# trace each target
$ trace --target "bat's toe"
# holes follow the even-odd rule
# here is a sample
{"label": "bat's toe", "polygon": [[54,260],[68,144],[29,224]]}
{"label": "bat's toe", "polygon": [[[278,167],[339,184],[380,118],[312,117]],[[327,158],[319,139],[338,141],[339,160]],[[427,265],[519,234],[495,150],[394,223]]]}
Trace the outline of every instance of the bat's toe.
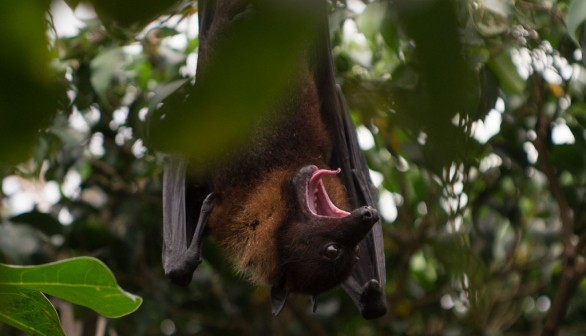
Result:
{"label": "bat's toe", "polygon": [[373,319],[378,318],[386,314],[387,308],[385,299],[384,294],[379,282],[374,279],[370,279],[363,287],[362,293],[360,297],[361,307],[361,312],[362,316],[366,319]]}

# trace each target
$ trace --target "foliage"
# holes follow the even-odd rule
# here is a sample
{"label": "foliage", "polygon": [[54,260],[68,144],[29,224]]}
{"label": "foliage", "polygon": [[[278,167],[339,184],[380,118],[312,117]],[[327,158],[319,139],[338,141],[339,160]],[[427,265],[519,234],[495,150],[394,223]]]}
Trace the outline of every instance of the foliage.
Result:
{"label": "foliage", "polygon": [[95,258],[80,257],[38,266],[13,266],[0,264],[0,302],[2,303],[0,311],[0,320],[33,335],[64,335],[55,309],[43,293],[91,308],[103,316],[112,317],[118,317],[129,314],[139,307],[142,300],[137,297],[123,291],[117,286],[114,276],[105,265]]}
{"label": "foliage", "polygon": [[[586,40],[584,1],[515,0],[339,1],[332,4],[330,27],[338,79],[354,115],[373,175],[379,188],[384,225],[390,313],[376,321],[364,321],[340,290],[324,296],[315,315],[310,312],[308,300],[299,296],[276,318],[271,317],[267,289],[253,287],[235,276],[211,241],[204,247],[204,261],[188,289],[176,288],[163,279],[160,258],[161,236],[160,182],[162,155],[148,147],[150,122],[161,101],[170,96],[182,97],[181,84],[193,80],[193,65],[198,53],[198,36],[184,28],[194,24],[197,3],[142,1],[140,6],[118,5],[113,1],[94,1],[97,19],[88,19],[74,36],[56,36],[49,17],[49,39],[37,23],[49,4],[41,1],[6,5],[15,22],[37,22],[30,25],[15,25],[9,20],[0,23],[0,33],[11,37],[2,50],[0,124],[1,156],[4,194],[0,232],[1,260],[12,263],[42,263],[79,255],[95,255],[111,268],[123,286],[145,298],[142,308],[127,318],[107,322],[107,328],[121,334],[154,335],[163,334],[312,334],[316,335],[433,334],[578,334],[586,329],[582,317],[586,309],[585,254],[586,240],[586,106],[585,95],[586,75],[580,46]],[[198,121],[205,113],[191,113],[170,129],[178,134],[222,135],[252,121],[235,110],[220,120]],[[78,308],[69,318],[60,308],[62,322],[82,321],[86,333],[102,324],[93,314]],[[22,206],[22,193],[57,195],[39,200],[34,208]],[[223,98],[215,93],[198,93],[200,107]],[[235,60],[227,60],[227,71],[240,71]],[[250,29],[246,44],[259,40]],[[269,69],[278,69],[278,64],[263,60]],[[213,147],[210,151],[223,153],[229,147]],[[71,8],[88,5],[69,0]],[[251,72],[259,65],[249,58]],[[257,91],[260,105],[266,95]],[[231,77],[219,69],[218,76]]]}
{"label": "foliage", "polygon": [[0,142],[12,145],[0,147],[0,156],[3,162],[14,164],[26,159],[35,142],[34,136],[38,129],[47,127],[56,111],[59,91],[55,89],[55,79],[51,75],[48,64],[50,56],[46,47],[45,26],[43,17],[49,1],[36,1],[13,4],[6,2],[1,2],[0,8],[7,18],[0,23],[0,30],[5,37],[0,55],[2,59],[0,70],[2,77],[0,84],[0,122],[2,129],[0,136]]}

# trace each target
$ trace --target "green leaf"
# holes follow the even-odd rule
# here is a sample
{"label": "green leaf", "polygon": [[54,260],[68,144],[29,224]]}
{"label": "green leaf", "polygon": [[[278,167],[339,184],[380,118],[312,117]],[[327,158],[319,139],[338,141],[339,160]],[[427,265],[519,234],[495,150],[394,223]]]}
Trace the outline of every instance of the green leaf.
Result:
{"label": "green leaf", "polygon": [[49,66],[50,57],[47,38],[46,11],[49,7],[50,1],[45,1],[0,2],[0,12],[4,14],[0,24],[0,36],[2,36],[2,46],[0,50],[0,113],[0,143],[9,145],[0,146],[0,165],[12,165],[27,159],[32,152],[32,148],[36,144],[40,129],[47,127],[57,109],[57,99],[62,89],[54,79],[54,72]]}
{"label": "green leaf", "polygon": [[39,291],[89,308],[107,317],[120,317],[133,312],[141,305],[142,299],[124,291],[117,285],[114,275],[102,262],[94,258],[86,257],[79,257],[37,266],[15,266],[0,264],[0,286],[20,288]]}
{"label": "green leaf", "polygon": [[176,92],[176,91],[181,89],[188,81],[188,79],[181,79],[170,82],[162,84],[155,88],[153,98],[149,102],[149,109],[152,110],[156,109],[157,105],[159,104],[168,97]]}
{"label": "green leaf", "polygon": [[[197,160],[197,165],[210,164],[228,150],[234,152],[247,146],[257,125],[278,117],[279,103],[285,101],[296,90],[301,90],[296,83],[302,80],[299,65],[312,36],[317,32],[318,26],[316,1],[290,6],[289,2],[274,2],[268,1],[258,12],[254,12],[251,20],[236,20],[235,24],[220,28],[222,38],[217,42],[207,39],[205,49],[214,51],[198,60],[198,75],[196,85],[185,85],[183,90],[178,90],[167,98],[161,108],[157,109],[150,118],[150,130],[147,146],[163,151],[176,152]],[[301,19],[305,23],[299,26]],[[229,34],[221,29],[228,29]]]}
{"label": "green leaf", "polygon": [[385,17],[387,7],[387,3],[382,2],[380,3],[374,3],[368,4],[364,11],[359,17],[356,22],[360,31],[369,39],[373,39],[378,32],[381,31],[381,26]]}
{"label": "green leaf", "polygon": [[521,78],[514,63],[513,62],[509,51],[503,51],[496,56],[489,60],[488,64],[491,70],[496,74],[503,89],[510,93],[520,94],[524,91],[526,84],[525,80]]}
{"label": "green leaf", "polygon": [[91,82],[94,89],[104,104],[108,104],[108,92],[111,88],[111,84],[115,74],[121,71],[125,64],[125,56],[122,48],[115,48],[108,50],[101,53],[91,61]]}
{"label": "green leaf", "polygon": [[584,171],[585,165],[586,167],[586,162],[582,146],[575,144],[560,144],[552,147],[551,152],[551,156],[552,162],[556,162],[556,169],[560,171],[565,169],[573,174],[579,174]]}
{"label": "green leaf", "polygon": [[578,30],[581,25],[586,21],[586,1],[582,0],[574,0],[570,5],[568,11],[567,21],[567,25],[568,33],[577,44],[579,44],[580,38],[578,34]]}
{"label": "green leaf", "polygon": [[42,293],[26,289],[9,286],[4,286],[0,285],[0,321],[19,329],[33,336],[41,335],[54,336],[65,335],[61,327],[58,315],[55,309],[49,301]]}
{"label": "green leaf", "polygon": [[108,0],[89,0],[101,20],[106,28],[111,31],[120,28],[133,28],[133,30],[139,30],[141,26],[147,23],[157,16],[164,13],[178,3],[178,0],[130,0],[126,1]]}

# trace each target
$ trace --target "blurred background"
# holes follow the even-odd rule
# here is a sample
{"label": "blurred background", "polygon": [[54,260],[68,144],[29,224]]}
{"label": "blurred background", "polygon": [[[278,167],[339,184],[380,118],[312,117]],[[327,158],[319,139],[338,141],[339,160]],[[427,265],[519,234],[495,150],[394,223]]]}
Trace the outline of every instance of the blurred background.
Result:
{"label": "blurred background", "polygon": [[[387,1],[341,0],[328,2],[330,34],[338,81],[346,97],[379,194],[385,241],[389,313],[381,319],[366,322],[340,288],[321,297],[317,313],[312,313],[308,297],[294,297],[279,317],[271,317],[269,289],[254,287],[234,274],[211,240],[204,247],[204,260],[188,289],[176,287],[164,278],[161,263],[162,228],[161,189],[162,156],[150,134],[152,117],[167,97],[185,97],[185,83],[193,83],[198,56],[198,2],[181,0],[76,0],[0,1],[2,47],[0,51],[0,262],[25,265],[43,263],[81,255],[97,256],[111,268],[122,287],[143,297],[143,307],[128,317],[106,321],[84,308],[57,301],[63,325],[75,325],[76,335],[96,335],[97,328],[109,335],[488,335],[586,335],[586,264],[584,260],[586,241],[586,75],[581,44],[585,43],[586,2],[579,0],[403,0]],[[195,157],[209,158],[230,148],[258,116],[246,109],[217,115],[186,113],[185,126],[174,129],[178,140]],[[269,60],[260,56],[246,67],[278,69],[285,60]],[[18,331],[0,324],[2,335],[18,335]],[[288,36],[272,36],[279,44],[288,45]],[[212,138],[237,134],[229,141]]]}

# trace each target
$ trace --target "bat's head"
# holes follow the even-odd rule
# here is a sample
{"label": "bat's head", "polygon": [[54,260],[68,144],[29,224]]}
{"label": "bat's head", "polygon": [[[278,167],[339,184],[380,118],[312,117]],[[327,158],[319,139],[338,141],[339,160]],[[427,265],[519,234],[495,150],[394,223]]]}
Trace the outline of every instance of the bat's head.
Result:
{"label": "bat's head", "polygon": [[277,283],[272,289],[273,313],[277,314],[283,307],[288,293],[293,292],[308,294],[315,296],[339,284],[347,278],[358,259],[358,245],[379,218],[377,211],[373,207],[364,206],[349,212],[340,209],[331,201],[322,178],[326,175],[338,174],[340,170],[335,171],[319,169],[315,166],[306,166],[299,170],[292,181],[294,199],[290,216],[282,225],[278,233],[280,271]]}

